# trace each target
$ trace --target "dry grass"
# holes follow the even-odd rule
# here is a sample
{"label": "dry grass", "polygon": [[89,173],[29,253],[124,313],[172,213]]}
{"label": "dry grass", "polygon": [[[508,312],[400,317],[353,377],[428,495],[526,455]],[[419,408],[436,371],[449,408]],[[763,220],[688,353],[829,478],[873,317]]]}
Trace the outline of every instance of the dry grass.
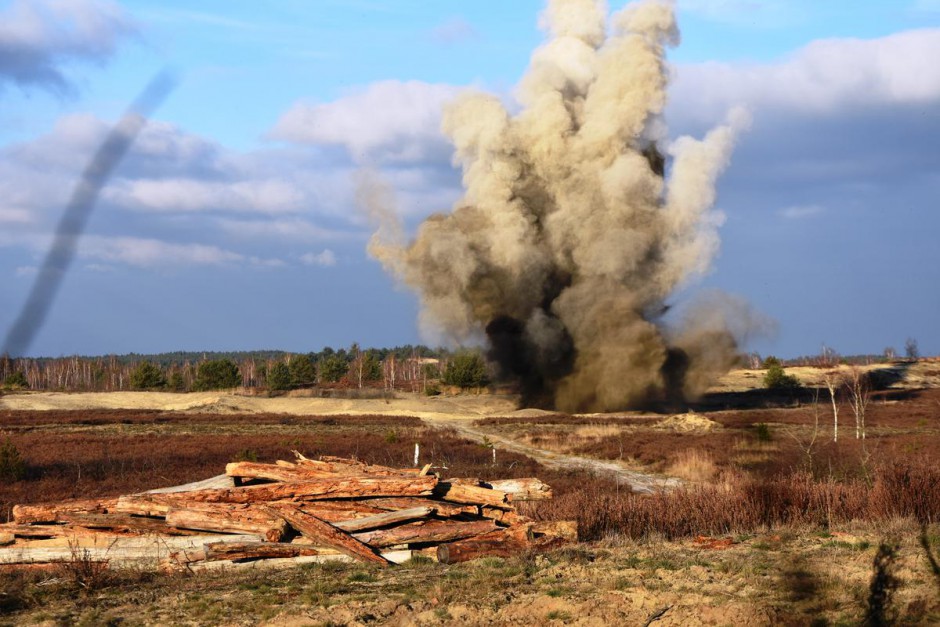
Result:
{"label": "dry grass", "polygon": [[686,480],[695,483],[704,483],[712,480],[718,475],[719,469],[710,455],[697,449],[686,449],[675,456],[666,471],[668,475]]}

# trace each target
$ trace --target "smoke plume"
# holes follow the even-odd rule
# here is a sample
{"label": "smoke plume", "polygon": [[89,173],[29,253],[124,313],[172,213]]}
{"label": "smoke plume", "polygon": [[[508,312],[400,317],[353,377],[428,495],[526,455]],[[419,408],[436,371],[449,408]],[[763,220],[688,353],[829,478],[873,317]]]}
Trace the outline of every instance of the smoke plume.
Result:
{"label": "smoke plume", "polygon": [[556,408],[565,411],[608,411],[636,406],[651,401],[688,399],[702,392],[710,380],[730,367],[737,351],[735,303],[711,301],[670,329],[663,320],[671,293],[708,269],[718,249],[720,216],[712,211],[716,179],[727,165],[736,134],[747,122],[740,112],[699,140],[685,136],[667,143],[663,118],[668,74],[664,49],[678,43],[679,36],[671,4],[663,1],[636,2],[609,17],[603,2],[596,0],[550,0],[540,22],[548,41],[536,50],[515,95],[522,109],[511,115],[498,98],[484,93],[466,93],[444,112],[443,129],[455,146],[455,162],[462,168],[465,193],[451,213],[433,215],[421,225],[413,242],[404,243],[401,227],[382,204],[389,196],[374,187],[363,190],[362,202],[378,216],[379,226],[369,252],[422,297],[422,318],[461,344],[486,336],[489,356],[503,378],[521,383],[524,405]]}

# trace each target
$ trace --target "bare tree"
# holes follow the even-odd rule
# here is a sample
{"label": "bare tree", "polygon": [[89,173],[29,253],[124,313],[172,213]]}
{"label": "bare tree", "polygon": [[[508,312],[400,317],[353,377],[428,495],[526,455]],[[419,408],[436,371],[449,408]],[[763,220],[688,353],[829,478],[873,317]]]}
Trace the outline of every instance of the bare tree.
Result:
{"label": "bare tree", "polygon": [[851,407],[855,416],[856,422],[856,438],[865,440],[865,422],[866,412],[870,399],[870,380],[868,374],[857,366],[853,365],[845,379],[845,386],[848,390]]}
{"label": "bare tree", "polygon": [[917,340],[909,336],[905,343],[905,353],[907,358],[911,360],[917,360],[919,356],[919,352]]}
{"label": "bare tree", "polygon": [[837,371],[829,371],[824,376],[824,381],[829,392],[833,410],[833,442],[838,442],[838,411],[837,396],[838,390],[842,383],[841,376]]}

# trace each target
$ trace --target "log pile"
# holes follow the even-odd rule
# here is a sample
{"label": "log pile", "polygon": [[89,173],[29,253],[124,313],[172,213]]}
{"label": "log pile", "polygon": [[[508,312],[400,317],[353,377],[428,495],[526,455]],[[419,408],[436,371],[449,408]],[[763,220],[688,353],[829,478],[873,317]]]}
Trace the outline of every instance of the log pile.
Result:
{"label": "log pile", "polygon": [[276,566],[335,560],[364,562],[384,566],[421,555],[449,564],[487,556],[507,556],[526,551],[546,550],[577,539],[576,522],[536,522],[517,512],[516,502],[551,498],[551,488],[535,478],[485,482],[475,479],[442,479],[425,469],[400,469],[366,464],[355,460],[329,457],[312,460],[297,453],[297,460],[266,464],[242,461],[228,464],[224,475],[196,483],[107,499],[14,506],[12,523],[0,524],[0,568],[67,561],[76,558],[106,561],[113,565],[158,566],[168,570],[188,569],[193,571],[242,566]]}

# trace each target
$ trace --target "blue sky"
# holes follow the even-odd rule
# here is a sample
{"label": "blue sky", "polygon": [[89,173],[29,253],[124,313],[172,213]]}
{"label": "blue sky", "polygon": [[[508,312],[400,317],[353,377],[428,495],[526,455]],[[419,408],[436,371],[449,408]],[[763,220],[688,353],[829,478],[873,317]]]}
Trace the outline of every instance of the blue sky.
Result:
{"label": "blue sky", "polygon": [[[449,146],[437,129],[440,107],[467,85],[484,88],[508,100],[542,36],[537,27],[542,1],[295,0],[202,2],[70,0],[0,1],[0,331],[9,327],[33,280],[51,231],[83,166],[110,125],[154,73],[170,65],[181,80],[107,187],[48,323],[29,352],[44,355],[271,348],[306,352],[327,345],[393,345],[419,341],[416,298],[396,285],[364,251],[371,228],[354,203],[354,177],[363,167],[377,170],[391,185],[408,226],[449,207],[460,195],[459,173],[450,166]],[[756,339],[749,348],[789,356],[817,353],[823,343],[843,353],[877,352],[915,337],[923,353],[940,353],[940,255],[937,201],[940,184],[940,2],[933,0],[868,1],[678,0],[682,44],[670,53],[675,77],[666,118],[673,136],[704,133],[736,105],[746,105],[754,118],[719,185],[722,251],[710,275],[686,292],[716,287],[744,297],[778,323],[775,335]]]}

